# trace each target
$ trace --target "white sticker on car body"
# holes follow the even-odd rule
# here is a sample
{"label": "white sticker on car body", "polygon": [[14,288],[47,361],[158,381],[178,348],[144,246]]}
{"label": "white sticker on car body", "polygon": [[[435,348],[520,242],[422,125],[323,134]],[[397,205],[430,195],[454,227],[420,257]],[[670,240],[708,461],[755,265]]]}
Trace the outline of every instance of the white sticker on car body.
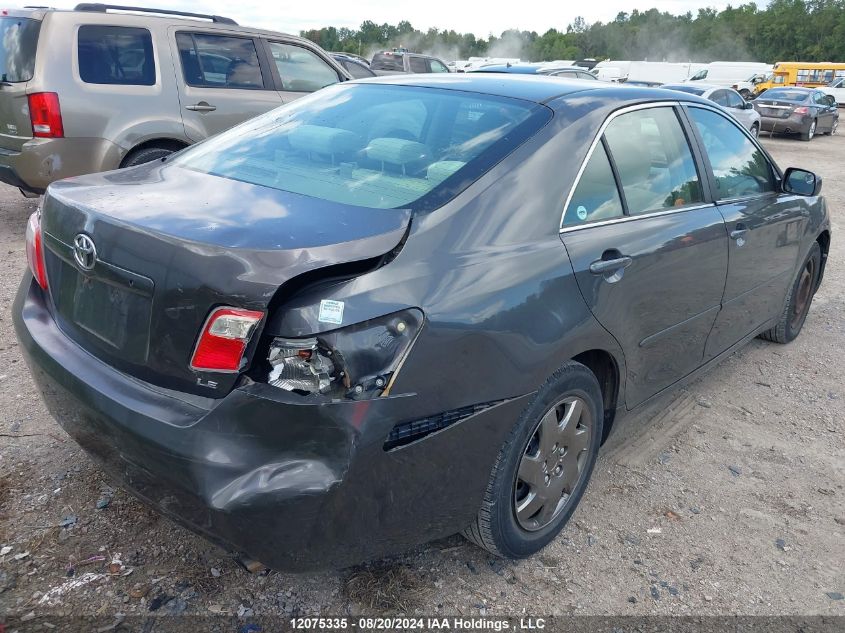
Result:
{"label": "white sticker on car body", "polygon": [[326,323],[337,324],[341,324],[342,322],[344,309],[344,302],[333,300],[321,300],[319,312],[318,321]]}

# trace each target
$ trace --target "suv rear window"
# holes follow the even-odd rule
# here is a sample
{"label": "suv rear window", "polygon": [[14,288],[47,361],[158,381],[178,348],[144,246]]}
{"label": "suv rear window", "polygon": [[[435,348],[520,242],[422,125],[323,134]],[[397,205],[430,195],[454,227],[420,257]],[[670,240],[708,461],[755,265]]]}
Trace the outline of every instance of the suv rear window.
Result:
{"label": "suv rear window", "polygon": [[29,81],[33,75],[36,51],[41,22],[34,19],[10,17],[0,17],[0,81],[12,83]]}
{"label": "suv rear window", "polygon": [[374,55],[371,61],[370,68],[374,70],[402,71],[404,70],[403,59],[403,55],[399,54],[385,53],[379,53]]}
{"label": "suv rear window", "polygon": [[187,150],[172,162],[183,168],[348,205],[375,208],[409,208],[426,211],[437,207],[451,199],[542,127],[552,115],[548,108],[531,102],[449,90],[372,84],[342,84],[330,87],[236,127]]}
{"label": "suv rear window", "polygon": [[131,27],[84,25],[79,27],[78,38],[78,52],[80,77],[84,83],[120,85],[155,85],[156,74],[151,35],[147,29]]}

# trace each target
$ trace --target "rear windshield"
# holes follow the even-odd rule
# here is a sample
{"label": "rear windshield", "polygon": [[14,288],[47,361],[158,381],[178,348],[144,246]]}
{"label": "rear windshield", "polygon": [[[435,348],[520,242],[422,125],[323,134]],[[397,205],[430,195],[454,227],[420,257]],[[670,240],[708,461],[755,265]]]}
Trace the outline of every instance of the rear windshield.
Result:
{"label": "rear windshield", "polygon": [[12,83],[21,82],[26,82],[32,79],[34,68],[37,45],[41,22],[33,19],[10,17],[0,17],[0,81]]}
{"label": "rear windshield", "polygon": [[809,94],[809,93],[801,90],[779,89],[769,89],[760,95],[761,98],[768,99],[774,99],[800,102],[806,100]]}
{"label": "rear windshield", "polygon": [[399,55],[390,53],[378,53],[373,56],[370,66],[371,70],[383,70],[400,71],[404,70],[403,61],[403,55]]}
{"label": "rear windshield", "polygon": [[432,209],[448,201],[540,128],[551,116],[550,110],[536,103],[451,90],[374,84],[349,84],[330,87],[259,117],[183,152],[173,162],[192,170],[349,205],[377,208]]}

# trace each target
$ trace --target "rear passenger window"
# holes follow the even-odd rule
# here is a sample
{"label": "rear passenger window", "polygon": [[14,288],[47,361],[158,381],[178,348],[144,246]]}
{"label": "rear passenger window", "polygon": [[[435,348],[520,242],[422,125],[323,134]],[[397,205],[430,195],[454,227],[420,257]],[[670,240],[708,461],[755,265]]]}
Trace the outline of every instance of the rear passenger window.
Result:
{"label": "rear passenger window", "polygon": [[323,60],[314,53],[303,47],[275,42],[270,42],[269,46],[270,52],[278,70],[283,90],[298,92],[313,92],[331,84],[337,83],[339,79],[338,74]]}
{"label": "rear passenger window", "polygon": [[417,57],[411,56],[409,59],[409,65],[411,73],[429,73],[428,67],[424,58]]}
{"label": "rear passenger window", "polygon": [[623,215],[623,208],[607,155],[602,143],[598,143],[583,172],[564,215],[563,225],[567,226],[619,217]]}
{"label": "rear passenger window", "polygon": [[185,81],[191,86],[239,89],[263,89],[264,85],[255,45],[252,39],[194,33],[181,32],[176,34],[176,39]]}
{"label": "rear passenger window", "polygon": [[710,110],[692,107],[688,110],[698,129],[711,163],[717,186],[716,197],[721,200],[765,193],[776,190],[769,162],[761,150],[733,123],[724,116]]}
{"label": "rear passenger window", "polygon": [[78,32],[78,57],[80,78],[84,83],[122,85],[155,85],[156,75],[151,35],[147,29],[127,27],[91,25],[82,25]]}
{"label": "rear passenger window", "polygon": [[703,201],[702,189],[688,142],[673,107],[657,107],[639,110],[618,116],[608,125],[605,134],[611,156],[616,166],[628,212],[632,215],[674,208]]}

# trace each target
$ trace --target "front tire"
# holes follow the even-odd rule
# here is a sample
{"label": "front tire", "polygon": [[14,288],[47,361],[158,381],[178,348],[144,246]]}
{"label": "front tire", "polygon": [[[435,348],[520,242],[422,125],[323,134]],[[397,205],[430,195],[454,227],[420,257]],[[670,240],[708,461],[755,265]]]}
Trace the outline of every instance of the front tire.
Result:
{"label": "front tire", "polygon": [[785,305],[777,324],[771,329],[760,335],[763,339],[782,344],[788,343],[794,340],[800,332],[806,319],[819,279],[821,259],[821,250],[818,242],[814,242],[792,286]]}
{"label": "front tire", "polygon": [[553,374],[538,392],[522,414],[499,451],[482,503],[475,520],[463,533],[469,540],[496,555],[508,558],[525,558],[539,551],[557,536],[574,511],[583,495],[595,464],[603,432],[603,412],[601,391],[595,375],[584,365],[570,361]]}
{"label": "front tire", "polygon": [[759,136],[760,129],[760,125],[758,123],[754,123],[752,126],[750,131],[753,137],[756,138]]}
{"label": "front tire", "polygon": [[806,132],[802,132],[801,135],[802,140],[806,141],[810,141],[815,135],[817,124],[816,120],[812,120],[809,127]]}

